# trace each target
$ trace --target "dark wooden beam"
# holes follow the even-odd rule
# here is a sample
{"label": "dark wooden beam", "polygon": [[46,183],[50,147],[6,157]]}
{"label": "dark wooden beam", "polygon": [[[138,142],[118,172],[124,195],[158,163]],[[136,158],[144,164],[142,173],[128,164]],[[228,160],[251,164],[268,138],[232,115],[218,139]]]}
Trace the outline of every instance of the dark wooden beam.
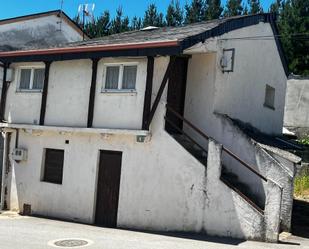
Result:
{"label": "dark wooden beam", "polygon": [[43,89],[42,96],[41,105],[40,116],[40,120],[39,124],[42,125],[44,125],[45,120],[46,106],[48,90],[49,77],[49,73],[51,62],[47,61],[49,62],[45,62],[45,73]]}
{"label": "dark wooden beam", "polygon": [[90,128],[92,127],[93,123],[94,106],[95,102],[96,81],[97,77],[97,68],[99,59],[92,59],[92,74],[90,90],[89,98],[88,113],[87,127]]}
{"label": "dark wooden beam", "polygon": [[175,46],[171,47],[148,48],[138,49],[116,50],[111,51],[85,52],[72,53],[58,54],[26,55],[20,56],[0,57],[0,61],[4,63],[7,62],[29,62],[52,61],[59,61],[81,59],[101,58],[106,57],[133,57],[146,56],[150,56],[163,55],[161,56],[177,55],[181,54],[180,46]]}
{"label": "dark wooden beam", "polygon": [[5,117],[5,112],[6,98],[8,86],[6,78],[7,78],[7,70],[9,66],[9,64],[4,64],[3,67],[3,76],[2,89],[1,93],[0,110],[0,114],[1,122],[3,122]]}
{"label": "dark wooden beam", "polygon": [[144,130],[148,130],[149,128],[148,124],[148,120],[151,109],[151,101],[152,91],[153,81],[154,61],[154,57],[152,56],[148,56],[147,69],[146,86],[145,90],[144,103],[143,116],[142,125],[142,129]]}
{"label": "dark wooden beam", "polygon": [[170,76],[170,72],[171,72],[175,63],[176,57],[172,56],[171,58],[170,56],[170,61],[167,68],[163,79],[159,89],[157,95],[150,112],[149,115],[147,123],[147,127],[149,127],[151,123],[157,108],[162,95],[168,80]]}

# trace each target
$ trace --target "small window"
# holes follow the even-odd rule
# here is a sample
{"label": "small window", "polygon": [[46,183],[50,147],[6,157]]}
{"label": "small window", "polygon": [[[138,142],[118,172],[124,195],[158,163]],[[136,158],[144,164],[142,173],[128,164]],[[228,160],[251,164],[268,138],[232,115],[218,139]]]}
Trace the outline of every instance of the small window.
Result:
{"label": "small window", "polygon": [[265,99],[264,106],[269,108],[271,109],[275,109],[274,102],[275,104],[275,88],[272,87],[268,85],[266,85],[265,92]]}
{"label": "small window", "polygon": [[64,150],[52,149],[45,149],[45,159],[44,168],[43,181],[46,182],[58,184],[62,184],[63,172],[64,152]]}
{"label": "small window", "polygon": [[137,64],[131,65],[133,64],[120,64],[118,65],[107,65],[105,68],[104,82],[103,91],[134,91],[136,87],[137,68]]}
{"label": "small window", "polygon": [[45,69],[43,68],[22,68],[20,69],[19,86],[19,90],[23,90],[27,91],[28,90],[39,91],[43,89],[44,80],[45,74]]}

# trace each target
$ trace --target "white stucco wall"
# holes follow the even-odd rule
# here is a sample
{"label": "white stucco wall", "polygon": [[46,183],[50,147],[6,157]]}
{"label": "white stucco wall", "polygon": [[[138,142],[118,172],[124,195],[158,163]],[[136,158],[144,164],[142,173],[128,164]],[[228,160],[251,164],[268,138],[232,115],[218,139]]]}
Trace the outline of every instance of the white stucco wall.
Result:
{"label": "white stucco wall", "polygon": [[[147,68],[147,58],[135,58],[137,59],[119,58],[115,59],[111,58],[106,58],[99,61],[98,66],[96,90],[95,99],[94,114],[93,127],[116,128],[141,129],[142,121],[145,91]],[[102,92],[103,80],[103,68],[105,63],[126,63],[129,62],[138,63],[137,66],[136,91],[132,92],[115,92],[111,93],[107,92]],[[87,98],[89,98],[89,94]]]}
{"label": "white stucco wall", "polygon": [[43,66],[43,63],[15,63],[11,65],[11,68],[14,68],[14,79],[9,85],[7,92],[6,104],[5,113],[5,119],[10,123],[17,122],[15,123],[35,124],[39,124],[41,101],[41,96],[42,96],[41,92],[20,92],[18,89],[18,68],[25,65],[32,66]]}
{"label": "white stucco wall", "polygon": [[45,124],[48,125],[73,126],[82,127],[87,125],[87,120],[90,86],[91,82],[92,66],[91,60],[76,60],[74,61],[70,61],[56,62],[52,63],[50,68],[48,92],[46,108]]}
{"label": "white stucco wall", "polygon": [[[263,132],[271,134],[282,134],[282,132],[286,84],[286,77],[274,39],[233,39],[234,38],[245,37],[268,36],[272,36],[273,34],[269,23],[260,23],[260,24],[230,32],[217,39],[226,39],[218,42],[221,48],[235,48],[234,72],[230,73],[222,73],[218,67],[216,76],[215,107],[215,111],[221,113],[250,124]],[[265,93],[266,84],[275,88],[275,110],[264,107]],[[222,50],[218,49],[217,64],[218,66]]]}
{"label": "white stucco wall", "polygon": [[60,23],[61,19],[55,15],[50,15],[27,20],[18,21],[11,23],[0,24],[0,45],[7,45],[13,48],[22,48],[32,46],[36,47],[39,46],[54,45],[68,42],[81,41],[82,37],[81,33],[68,24],[66,20],[62,18],[61,31],[60,28]]}

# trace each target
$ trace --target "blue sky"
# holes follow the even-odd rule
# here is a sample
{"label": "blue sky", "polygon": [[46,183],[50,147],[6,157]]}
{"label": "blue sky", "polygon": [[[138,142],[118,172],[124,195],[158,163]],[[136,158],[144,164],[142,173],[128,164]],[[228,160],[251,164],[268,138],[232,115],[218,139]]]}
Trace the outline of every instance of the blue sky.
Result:
{"label": "blue sky", "polygon": [[[87,1],[83,0],[64,0],[63,10],[70,16],[72,17],[77,14],[78,5],[81,3],[95,3],[96,5],[95,12],[96,16],[106,9],[110,10],[111,14],[114,15],[116,8],[120,5],[123,7],[124,13],[130,17],[135,15],[139,16],[143,16],[144,11],[150,3],[155,3],[158,7],[160,11],[164,11],[169,4],[170,0],[145,0],[141,1],[127,0],[91,0]],[[2,0],[0,15],[0,19],[9,18],[24,15],[52,10],[60,8],[60,0],[5,0],[7,1]],[[265,10],[267,10],[273,0],[260,0]],[[186,0],[179,0],[184,5],[186,2]],[[222,3],[225,3],[225,0],[222,0]]]}

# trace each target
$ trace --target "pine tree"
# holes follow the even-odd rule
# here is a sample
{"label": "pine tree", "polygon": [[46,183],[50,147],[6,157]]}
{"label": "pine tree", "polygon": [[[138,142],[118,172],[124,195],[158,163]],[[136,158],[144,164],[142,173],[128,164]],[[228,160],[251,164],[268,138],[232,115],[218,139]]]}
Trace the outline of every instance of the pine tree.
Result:
{"label": "pine tree", "polygon": [[143,20],[143,26],[145,27],[149,26],[153,26],[160,27],[165,26],[164,17],[162,13],[158,13],[157,8],[155,4],[150,4],[145,12]]}
{"label": "pine tree", "polygon": [[205,13],[205,20],[208,20],[217,19],[221,16],[223,9],[223,7],[221,5],[221,0],[206,0]]}
{"label": "pine tree", "polygon": [[95,37],[100,37],[105,36],[109,34],[111,24],[110,19],[110,14],[108,10],[105,10],[99,17],[95,22],[96,30],[95,28],[96,32]]}
{"label": "pine tree", "polygon": [[295,74],[309,75],[309,55],[308,51],[309,45],[308,33],[309,27],[309,0],[286,0],[281,3],[281,8],[278,9],[280,14],[278,24],[281,39],[285,52],[287,58],[289,63],[289,70]]}
{"label": "pine tree", "polygon": [[262,6],[261,8],[260,0],[248,0],[249,8],[250,6],[249,14],[255,14],[262,13],[263,11]]}
{"label": "pine tree", "polygon": [[132,19],[131,24],[131,30],[140,30],[142,27],[142,19],[137,17],[138,16],[134,16]]}
{"label": "pine tree", "polygon": [[225,10],[224,11],[224,15],[225,17],[229,17],[234,16],[241,15],[243,10],[242,1],[243,0],[228,0],[226,4]]}
{"label": "pine tree", "polygon": [[181,7],[180,6],[179,0],[173,1],[175,0],[172,0],[169,5],[167,9],[167,13],[165,19],[166,17],[166,22],[167,26],[178,26],[182,25],[183,21],[183,11]]}
{"label": "pine tree", "polygon": [[185,18],[185,23],[187,24],[192,23],[199,22],[205,19],[205,2],[202,0],[194,0],[190,3],[192,4],[186,4],[185,7],[185,13],[186,11]]}
{"label": "pine tree", "polygon": [[269,10],[269,12],[273,13],[277,13],[275,14],[279,15],[279,11],[281,7],[281,0],[277,0],[271,4]]}
{"label": "pine tree", "polygon": [[124,32],[129,30],[129,19],[128,17],[124,17],[123,19],[123,11],[121,5],[116,11],[116,15],[114,19],[113,19],[111,23],[110,34],[112,34]]}

